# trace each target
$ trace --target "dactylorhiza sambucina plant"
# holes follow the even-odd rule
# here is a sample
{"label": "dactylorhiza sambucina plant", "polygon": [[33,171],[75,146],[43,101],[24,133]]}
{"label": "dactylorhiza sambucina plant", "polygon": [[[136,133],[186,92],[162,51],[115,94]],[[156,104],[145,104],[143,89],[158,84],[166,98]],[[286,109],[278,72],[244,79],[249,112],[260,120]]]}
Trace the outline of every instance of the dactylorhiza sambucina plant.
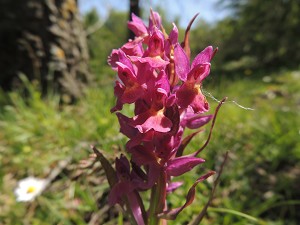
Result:
{"label": "dactylorhiza sambucina plant", "polygon": [[[211,46],[206,48],[191,62],[190,58],[189,37],[190,27],[196,16],[191,21],[186,31],[184,41],[180,44],[178,40],[178,30],[175,24],[168,35],[161,24],[161,18],[157,12],[151,11],[148,27],[139,17],[132,14],[132,21],[128,22],[128,27],[136,36],[134,40],[130,40],[120,48],[112,51],[108,61],[112,68],[118,75],[113,92],[117,98],[116,104],[111,111],[116,113],[120,126],[120,132],[127,136],[129,140],[126,145],[126,149],[129,160],[123,153],[115,162],[115,170],[100,152],[93,148],[104,169],[111,188],[109,199],[110,204],[120,204],[132,220],[132,224],[149,225],[166,224],[168,219],[174,219],[186,207],[191,204],[194,198],[196,185],[216,172],[211,171],[197,179],[186,196],[186,202],[183,206],[173,209],[167,209],[166,197],[179,187],[183,182],[172,182],[172,177],[178,177],[205,161],[197,156],[208,143],[216,115],[221,104],[217,108],[214,114],[205,114],[209,109],[209,105],[201,90],[202,82],[210,73],[210,63],[216,52]],[[184,155],[184,149],[193,137],[200,132],[199,128],[212,121],[209,137],[204,145],[192,154]],[[150,204],[149,209],[145,209],[140,193],[151,189]],[[134,104],[134,116],[130,118],[120,112],[125,104]],[[183,135],[186,128],[195,129],[195,132],[185,137]]]}

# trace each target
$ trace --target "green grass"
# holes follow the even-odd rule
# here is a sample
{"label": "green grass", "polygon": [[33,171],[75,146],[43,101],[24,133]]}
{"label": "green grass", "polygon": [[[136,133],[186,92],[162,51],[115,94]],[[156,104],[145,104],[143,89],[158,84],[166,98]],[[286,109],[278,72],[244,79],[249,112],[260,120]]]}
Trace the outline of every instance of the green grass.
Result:
{"label": "green grass", "polygon": [[[113,158],[119,153],[116,146],[124,144],[125,138],[118,133],[119,128],[116,117],[109,112],[114,103],[113,85],[110,81],[87,90],[85,96],[73,105],[61,105],[56,94],[49,94],[46,98],[42,98],[38,86],[31,84],[24,80],[27,91],[27,99],[23,95],[23,91],[0,94],[0,224],[86,224],[93,218],[101,224],[100,219],[110,219],[112,224],[117,224],[122,218],[117,210],[110,210],[110,215],[105,209],[108,184],[102,179],[103,172],[98,165],[84,170],[80,166],[80,160],[87,159],[91,153],[89,145],[95,144],[105,151],[105,155]],[[207,160],[203,168],[194,170],[184,176],[185,185],[170,196],[169,201],[174,208],[184,203],[187,190],[201,174],[208,170],[218,170],[224,153],[229,150],[229,159],[224,169],[221,180],[207,217],[203,220],[203,224],[222,224],[226,225],[253,224],[296,224],[299,220],[300,178],[300,154],[299,137],[300,123],[299,119],[300,97],[299,72],[286,72],[278,74],[271,74],[263,79],[249,77],[232,80],[225,77],[213,77],[211,81],[204,84],[204,89],[218,99],[227,96],[229,100],[221,107],[210,143],[200,156]],[[38,199],[31,203],[17,203],[13,191],[19,179],[32,175],[43,178],[48,176],[60,163],[71,156],[71,161]],[[204,182],[197,186],[197,194],[195,202],[181,213],[176,221],[169,224],[187,224],[202,208],[208,199],[212,183]],[[207,131],[197,136],[188,147],[187,151],[193,151],[200,147],[207,136]],[[234,104],[232,100],[255,110],[246,110]],[[213,99],[207,98],[211,103],[211,111],[218,105]]]}
{"label": "green grass", "polygon": [[[58,181],[53,183],[46,194],[47,198],[41,197],[34,211],[34,215],[30,215],[30,223],[43,224],[70,224],[74,220],[80,224],[84,224],[84,214],[96,210],[96,202],[92,189],[101,189],[102,184],[98,187],[89,187],[88,179],[84,179],[85,173],[78,168],[79,160],[86,159],[91,152],[89,145],[94,144],[108,151],[112,149],[113,145],[120,143],[122,136],[118,135],[119,128],[115,116],[108,113],[114,102],[113,94],[107,94],[114,88],[112,83],[108,86],[100,86],[96,89],[89,89],[84,97],[74,105],[60,105],[57,95],[50,95],[43,99],[38,89],[24,80],[29,97],[25,98],[22,91],[9,93],[7,97],[10,104],[5,105],[0,115],[0,157],[1,161],[0,182],[0,225],[3,220],[5,224],[24,224],[27,217],[29,204],[16,203],[12,192],[18,180],[31,175],[39,177],[47,177],[59,162],[71,157],[73,162],[59,176]],[[80,204],[69,212],[65,207],[78,200]],[[84,174],[77,178],[70,179],[75,172]],[[72,188],[74,193],[72,198],[66,196]]]}

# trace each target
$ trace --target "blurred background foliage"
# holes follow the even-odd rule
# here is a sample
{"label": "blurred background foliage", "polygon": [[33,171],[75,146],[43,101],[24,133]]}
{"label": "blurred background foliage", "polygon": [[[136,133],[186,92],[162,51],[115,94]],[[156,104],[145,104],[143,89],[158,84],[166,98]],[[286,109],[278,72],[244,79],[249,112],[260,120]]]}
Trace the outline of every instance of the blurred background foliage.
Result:
{"label": "blurred background foliage", "polygon": [[[73,64],[74,55],[65,53],[64,58],[52,57],[49,50],[48,62],[54,62],[57,77],[61,76],[59,71],[65,72],[64,77],[74,72],[71,80],[66,79],[62,89],[57,85],[53,86],[52,73],[47,74],[46,92],[40,77],[23,70],[19,63],[21,54],[16,54],[23,42],[12,45],[6,41],[16,34],[17,40],[22,29],[20,24],[14,28],[11,18],[13,5],[10,1],[0,0],[0,8],[7,13],[1,15],[4,19],[0,20],[0,45],[3,50],[0,59],[1,76],[0,109],[0,224],[123,224],[123,217],[118,208],[111,208],[106,205],[108,189],[101,167],[97,164],[91,164],[89,144],[96,144],[111,159],[120,154],[126,139],[118,133],[119,128],[115,115],[110,115],[110,109],[114,104],[113,89],[115,74],[107,64],[107,57],[113,48],[119,48],[128,38],[129,34],[126,25],[129,13],[110,8],[107,17],[103,17],[95,8],[82,15],[81,22],[82,30],[80,37],[84,40],[89,56],[84,58],[86,66],[81,70]],[[196,178],[206,170],[218,170],[225,152],[229,149],[229,159],[226,165],[214,199],[202,224],[256,224],[295,225],[299,223],[300,197],[300,148],[299,144],[300,126],[299,114],[300,110],[300,50],[300,0],[278,0],[270,1],[248,0],[220,0],[217,6],[230,9],[232,13],[222,20],[212,23],[199,19],[193,25],[190,37],[191,48],[194,56],[209,44],[218,47],[219,51],[213,61],[211,74],[203,86],[203,90],[207,95],[213,111],[217,102],[208,96],[213,95],[217,100],[227,95],[230,99],[221,108],[211,142],[201,156],[207,161],[204,166],[184,176],[185,185],[173,194],[169,200],[171,206],[177,207],[185,202],[183,197]],[[48,177],[55,168],[60,168],[60,172],[47,189],[36,201],[29,203],[16,203],[13,192],[18,180],[27,176]],[[202,208],[208,199],[212,184],[209,180],[199,185],[197,197],[194,203],[180,214],[177,221],[169,224],[187,224]],[[51,2],[65,7],[67,14],[60,10],[60,18],[71,20],[78,11],[71,7],[77,1],[65,0],[63,1],[47,1],[43,7],[48,7]],[[69,47],[58,34],[58,39],[53,39],[57,46],[67,52],[83,53],[76,44],[69,50],[64,50]],[[206,130],[193,140],[188,150],[193,151],[203,144],[208,134]],[[166,31],[171,31],[172,23],[167,18],[168,10],[162,7],[154,8],[162,14]],[[7,71],[19,81],[7,89]],[[141,15],[145,20],[149,9],[141,7]],[[182,41],[185,27],[178,27]],[[254,109],[248,110],[239,107],[235,102]],[[82,79],[81,75],[86,73],[92,79]],[[59,166],[61,162],[67,162],[63,168]],[[75,84],[78,79],[81,85]],[[14,46],[12,52],[9,46]]]}

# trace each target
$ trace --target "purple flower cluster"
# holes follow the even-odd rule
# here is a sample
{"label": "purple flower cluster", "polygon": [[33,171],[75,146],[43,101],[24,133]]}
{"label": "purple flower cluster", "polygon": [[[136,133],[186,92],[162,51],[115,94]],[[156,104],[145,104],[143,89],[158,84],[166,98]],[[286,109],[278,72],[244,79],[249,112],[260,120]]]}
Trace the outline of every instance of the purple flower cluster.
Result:
{"label": "purple flower cluster", "polygon": [[[188,197],[185,205],[177,209],[169,210],[166,205],[166,195],[180,186],[182,182],[172,182],[172,177],[179,176],[189,171],[205,161],[197,156],[199,151],[189,155],[183,155],[183,150],[192,137],[197,134],[199,130],[184,139],[183,135],[186,128],[195,129],[200,128],[211,120],[214,116],[203,114],[209,110],[209,105],[201,90],[202,82],[210,73],[210,62],[216,52],[211,46],[206,48],[191,61],[188,40],[189,27],[186,33],[186,39],[181,45],[178,41],[178,30],[175,24],[168,35],[162,26],[160,17],[158,13],[151,11],[148,27],[141,19],[133,14],[132,21],[128,22],[129,29],[133,31],[136,37],[117,50],[113,50],[108,60],[109,64],[118,74],[114,89],[114,93],[117,98],[116,104],[111,111],[116,112],[120,125],[120,131],[129,138],[125,148],[131,157],[130,161],[123,155],[116,159],[116,180],[112,186],[109,198],[111,204],[118,203],[122,205],[126,204],[131,210],[131,214],[137,224],[151,224],[151,217],[155,222],[161,218],[174,219],[179,212],[193,201],[193,196]],[[150,209],[145,211],[139,192],[151,189]],[[134,117],[128,117],[120,112],[125,104],[134,104]],[[214,173],[208,173],[197,180],[195,184],[205,179]],[[194,185],[189,191],[194,191]]]}

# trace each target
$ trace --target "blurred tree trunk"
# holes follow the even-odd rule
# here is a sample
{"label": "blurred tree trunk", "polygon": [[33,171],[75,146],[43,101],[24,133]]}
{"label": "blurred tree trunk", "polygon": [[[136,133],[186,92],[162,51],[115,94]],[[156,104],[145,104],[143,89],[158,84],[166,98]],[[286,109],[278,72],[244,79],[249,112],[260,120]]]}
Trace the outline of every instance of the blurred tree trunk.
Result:
{"label": "blurred tree trunk", "polygon": [[[129,20],[131,20],[131,16],[133,12],[135,15],[140,17],[140,11],[139,4],[139,0],[131,0],[129,1],[130,5],[129,16]],[[129,29],[129,34],[128,38],[133,40],[135,36],[133,32],[130,30]]]}
{"label": "blurred tree trunk", "polygon": [[0,86],[6,90],[11,89],[11,87],[18,84],[18,75],[21,73],[25,74],[30,80],[36,80],[40,81],[44,93],[49,89],[53,88],[76,98],[82,94],[83,86],[90,81],[91,76],[88,70],[88,51],[86,43],[86,37],[79,16],[76,0],[0,0],[0,82]]}

